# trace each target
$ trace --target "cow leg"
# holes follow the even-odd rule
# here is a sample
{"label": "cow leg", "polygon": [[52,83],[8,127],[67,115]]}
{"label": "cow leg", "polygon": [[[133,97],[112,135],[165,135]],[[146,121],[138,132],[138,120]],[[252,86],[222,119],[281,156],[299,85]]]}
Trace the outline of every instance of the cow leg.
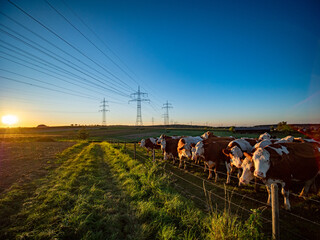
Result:
{"label": "cow leg", "polygon": [[266,187],[266,191],[267,189],[268,195],[267,204],[270,205],[271,195],[271,185],[267,184]]}
{"label": "cow leg", "polygon": [[173,164],[175,164],[175,157],[172,158]]}
{"label": "cow leg", "polygon": [[183,167],[182,166],[182,158],[180,156],[179,161],[179,168]]}
{"label": "cow leg", "polygon": [[310,187],[314,181],[315,179],[315,177],[305,182],[305,184],[299,196],[300,197],[304,197],[304,199],[309,191]]}
{"label": "cow leg", "polygon": [[209,174],[208,179],[211,179],[212,177],[212,166],[208,166],[209,170]]}
{"label": "cow leg", "polygon": [[217,166],[216,165],[214,170],[215,176],[215,182],[217,182],[218,178],[217,170]]}
{"label": "cow leg", "polygon": [[187,158],[184,158],[184,167],[185,171],[187,167],[187,163],[186,165]]}
{"label": "cow leg", "polygon": [[240,179],[241,175],[241,170],[242,169],[238,168],[237,178]]}
{"label": "cow leg", "polygon": [[290,211],[291,206],[289,200],[289,189],[286,189],[284,182],[282,185],[282,190],[281,192],[284,198],[284,205],[285,209]]}
{"label": "cow leg", "polygon": [[229,163],[225,162],[226,167],[227,171],[227,179],[226,184],[229,184],[230,182],[230,171],[231,167]]}
{"label": "cow leg", "polygon": [[204,163],[204,171],[205,173],[207,169],[207,165],[205,161]]}

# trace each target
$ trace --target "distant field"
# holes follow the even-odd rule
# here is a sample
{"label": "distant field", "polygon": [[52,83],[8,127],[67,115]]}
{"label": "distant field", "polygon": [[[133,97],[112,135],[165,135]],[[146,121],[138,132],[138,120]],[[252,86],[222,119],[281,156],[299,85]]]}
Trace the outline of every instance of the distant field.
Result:
{"label": "distant field", "polygon": [[[79,139],[79,132],[83,129],[89,133],[89,140],[95,140],[99,141],[108,140],[132,142],[137,142],[143,138],[154,137],[159,137],[161,134],[187,136],[198,136],[209,130],[218,136],[233,136],[237,138],[244,137],[251,137],[256,138],[261,134],[255,133],[246,133],[248,134],[233,133],[227,130],[222,129],[202,128],[174,128],[152,127],[119,126],[110,126],[106,127],[60,127],[38,128],[24,128],[0,129],[0,141],[50,141],[75,140]],[[299,138],[304,136],[296,131],[291,133],[273,133],[274,136],[281,138],[286,136],[289,134]]]}

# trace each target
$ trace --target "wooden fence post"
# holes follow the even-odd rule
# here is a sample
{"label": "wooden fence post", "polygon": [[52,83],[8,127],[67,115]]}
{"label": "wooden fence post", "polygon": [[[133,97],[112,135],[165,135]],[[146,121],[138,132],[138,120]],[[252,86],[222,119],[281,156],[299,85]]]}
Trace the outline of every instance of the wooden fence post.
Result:
{"label": "wooden fence post", "polygon": [[155,161],[155,149],[153,149],[152,154],[153,161]]}
{"label": "wooden fence post", "polygon": [[134,143],[134,159],[136,159],[136,143]]}
{"label": "wooden fence post", "polygon": [[275,240],[280,240],[280,236],[279,219],[279,209],[278,192],[278,188],[277,184],[273,184],[275,183],[271,184],[271,197],[272,215],[272,239]]}

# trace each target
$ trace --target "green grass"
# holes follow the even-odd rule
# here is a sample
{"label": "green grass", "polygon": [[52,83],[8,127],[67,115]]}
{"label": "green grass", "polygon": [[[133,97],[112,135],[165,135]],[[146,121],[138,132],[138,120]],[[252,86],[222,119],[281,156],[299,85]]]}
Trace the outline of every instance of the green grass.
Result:
{"label": "green grass", "polygon": [[169,177],[165,174],[160,164],[149,162],[142,163],[137,160],[133,160],[123,149],[118,149],[107,143],[96,144],[81,143],[64,151],[57,159],[62,165],[53,171],[45,178],[32,183],[29,188],[14,188],[2,195],[0,202],[0,239],[214,239],[259,239],[263,237],[259,231],[259,225],[254,216],[245,223],[228,214],[220,215],[213,213],[209,215],[203,212],[195,206],[193,202],[180,195],[172,186]]}

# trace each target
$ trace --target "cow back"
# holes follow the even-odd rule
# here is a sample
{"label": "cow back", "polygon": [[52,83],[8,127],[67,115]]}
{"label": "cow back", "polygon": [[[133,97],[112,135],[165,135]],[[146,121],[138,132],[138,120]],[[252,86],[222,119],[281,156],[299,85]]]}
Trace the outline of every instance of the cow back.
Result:
{"label": "cow back", "polygon": [[[312,144],[304,143],[282,143],[280,144],[271,144],[265,148],[270,154],[270,159],[271,165],[268,174],[269,176],[287,179],[292,178],[302,181],[308,180],[315,176],[319,171],[320,167],[318,155],[315,148]],[[280,148],[285,147],[288,153],[283,152],[282,155],[278,153]]]}
{"label": "cow back", "polygon": [[222,152],[223,148],[224,150],[228,145],[229,141],[205,141],[204,139],[204,155],[205,161],[210,161],[208,160],[214,161],[218,159],[223,160],[227,159],[226,158],[226,157]]}

